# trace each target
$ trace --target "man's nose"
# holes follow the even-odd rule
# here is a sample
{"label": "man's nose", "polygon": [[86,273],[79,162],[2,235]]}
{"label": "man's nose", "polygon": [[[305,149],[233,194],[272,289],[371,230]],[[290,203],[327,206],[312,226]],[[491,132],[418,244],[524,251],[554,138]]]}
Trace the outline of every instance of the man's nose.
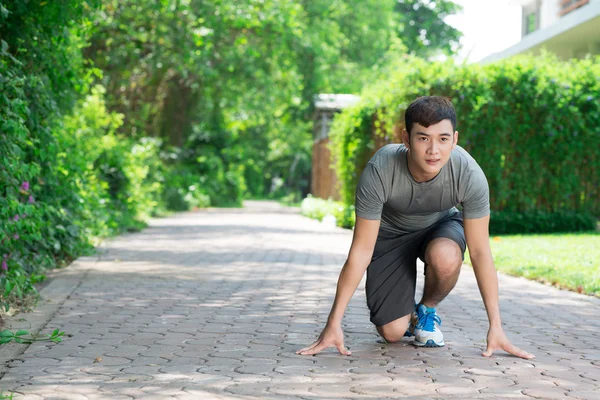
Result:
{"label": "man's nose", "polygon": [[435,141],[430,141],[430,145],[428,147],[428,152],[431,154],[436,154],[438,151],[438,147]]}

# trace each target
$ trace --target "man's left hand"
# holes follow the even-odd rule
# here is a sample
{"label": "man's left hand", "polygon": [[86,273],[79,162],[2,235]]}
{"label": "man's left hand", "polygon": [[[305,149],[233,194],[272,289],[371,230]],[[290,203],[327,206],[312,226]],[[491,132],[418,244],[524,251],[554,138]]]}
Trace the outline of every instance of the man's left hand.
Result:
{"label": "man's left hand", "polygon": [[503,350],[518,357],[525,359],[531,359],[535,357],[534,355],[524,351],[511,344],[509,340],[504,332],[502,328],[498,328],[490,327],[487,337],[487,346],[486,350],[482,354],[483,356],[488,357],[492,355],[494,351],[499,350]]}

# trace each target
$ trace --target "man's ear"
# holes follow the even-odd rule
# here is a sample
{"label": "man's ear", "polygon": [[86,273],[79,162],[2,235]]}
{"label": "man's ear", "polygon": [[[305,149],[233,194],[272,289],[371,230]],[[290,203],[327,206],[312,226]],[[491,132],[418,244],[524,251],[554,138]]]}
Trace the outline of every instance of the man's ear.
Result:
{"label": "man's ear", "polygon": [[455,131],[454,136],[453,144],[453,148],[457,145],[459,133],[458,131]]}
{"label": "man's ear", "polygon": [[403,129],[402,134],[402,139],[404,144],[407,149],[410,148],[410,144],[408,131],[405,129]]}

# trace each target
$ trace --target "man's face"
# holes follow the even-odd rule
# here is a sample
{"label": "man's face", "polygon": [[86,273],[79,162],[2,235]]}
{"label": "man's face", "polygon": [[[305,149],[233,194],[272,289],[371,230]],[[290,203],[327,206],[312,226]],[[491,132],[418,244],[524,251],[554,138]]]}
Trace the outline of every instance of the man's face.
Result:
{"label": "man's face", "polygon": [[426,128],[419,124],[415,123],[412,128],[410,139],[407,131],[403,130],[403,140],[405,145],[409,150],[409,169],[415,180],[422,182],[430,180],[434,178],[448,161],[451,155],[452,150],[456,145],[458,138],[458,132],[454,132],[450,120],[443,120],[438,123],[430,126]]}

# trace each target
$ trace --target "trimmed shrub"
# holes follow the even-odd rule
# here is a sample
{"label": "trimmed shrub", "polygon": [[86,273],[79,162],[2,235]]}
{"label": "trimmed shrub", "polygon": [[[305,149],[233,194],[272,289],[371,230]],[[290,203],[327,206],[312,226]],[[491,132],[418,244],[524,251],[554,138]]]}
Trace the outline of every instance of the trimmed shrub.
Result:
{"label": "trimmed shrub", "polygon": [[330,215],[335,217],[336,221],[336,225],[345,228],[352,228],[355,223],[354,205],[346,205],[340,202],[333,201],[332,199],[325,200],[308,195],[301,203],[301,213],[305,216],[322,221],[325,216]]}
{"label": "trimmed shrub", "polygon": [[500,211],[492,213],[490,221],[490,233],[495,234],[532,233],[561,233],[583,231],[593,231],[596,227],[597,219],[589,214],[579,213],[570,211],[548,212],[534,210],[523,212],[506,212]]}

